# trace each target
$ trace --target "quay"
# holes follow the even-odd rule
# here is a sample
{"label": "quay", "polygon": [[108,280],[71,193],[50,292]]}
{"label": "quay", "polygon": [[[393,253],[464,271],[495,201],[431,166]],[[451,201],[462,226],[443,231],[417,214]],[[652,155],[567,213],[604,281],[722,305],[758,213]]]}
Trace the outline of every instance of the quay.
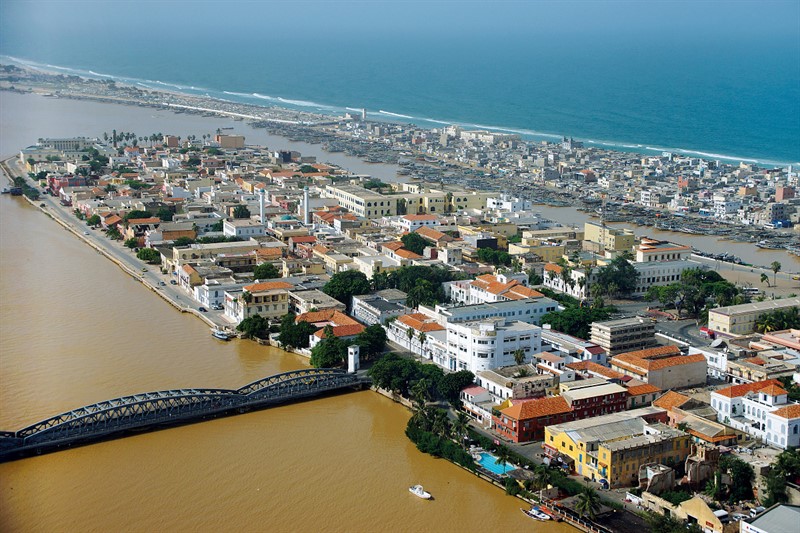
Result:
{"label": "quay", "polygon": [[364,373],[349,373],[342,369],[321,369],[296,370],[262,378],[237,389],[177,389],[136,394],[104,401],[62,413],[16,431],[0,431],[0,463],[109,439],[122,437],[145,431],[153,431],[179,425],[244,413],[292,401],[306,399],[349,390],[359,390],[368,384],[369,380]]}

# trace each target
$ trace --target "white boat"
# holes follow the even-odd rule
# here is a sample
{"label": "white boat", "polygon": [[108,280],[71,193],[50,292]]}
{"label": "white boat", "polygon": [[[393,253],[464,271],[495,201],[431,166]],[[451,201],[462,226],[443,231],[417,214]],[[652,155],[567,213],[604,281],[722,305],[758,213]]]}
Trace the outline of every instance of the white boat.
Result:
{"label": "white boat", "polygon": [[409,491],[413,494],[423,499],[431,499],[431,494],[425,491],[422,485],[414,485],[409,488]]}
{"label": "white boat", "polygon": [[230,337],[228,333],[223,330],[217,329],[212,329],[212,336],[218,339],[227,341]]}
{"label": "white boat", "polygon": [[551,517],[537,508],[533,506],[530,510],[526,510],[522,508],[519,509],[527,516],[534,519],[542,521],[550,520]]}

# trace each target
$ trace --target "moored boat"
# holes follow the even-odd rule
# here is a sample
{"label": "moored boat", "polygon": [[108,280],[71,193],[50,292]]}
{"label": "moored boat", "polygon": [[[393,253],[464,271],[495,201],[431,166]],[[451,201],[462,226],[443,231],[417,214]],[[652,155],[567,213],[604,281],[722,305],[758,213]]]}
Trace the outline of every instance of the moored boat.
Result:
{"label": "moored boat", "polygon": [[225,331],[220,329],[214,328],[216,329],[212,329],[212,336],[218,339],[227,341],[228,339],[229,341],[230,335]]}
{"label": "moored boat", "polygon": [[413,494],[421,498],[426,500],[431,499],[431,494],[424,490],[422,485],[416,485],[409,487],[409,491]]}
{"label": "moored boat", "polygon": [[542,521],[550,520],[551,518],[549,515],[543,512],[537,507],[533,506],[530,510],[526,510],[522,508],[519,509],[527,516],[534,519]]}

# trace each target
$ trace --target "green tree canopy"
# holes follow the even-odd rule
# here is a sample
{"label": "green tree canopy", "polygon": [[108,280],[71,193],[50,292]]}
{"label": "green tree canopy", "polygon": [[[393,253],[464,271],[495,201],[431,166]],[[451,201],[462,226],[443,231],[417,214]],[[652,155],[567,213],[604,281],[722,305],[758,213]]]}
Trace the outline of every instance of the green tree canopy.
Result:
{"label": "green tree canopy", "polygon": [[149,218],[153,216],[150,212],[143,210],[132,210],[124,215],[122,218],[126,222],[131,219],[138,219]]}
{"label": "green tree canopy", "polygon": [[243,333],[245,338],[251,338],[255,337],[260,338],[266,338],[269,333],[269,324],[267,319],[260,315],[254,315],[243,319],[237,327],[237,330]]}
{"label": "green tree canopy", "polygon": [[173,246],[177,247],[181,247],[190,245],[195,243],[195,240],[189,237],[183,236],[178,238],[173,241]]}
{"label": "green tree canopy", "polygon": [[250,218],[251,214],[247,206],[243,205],[237,205],[233,211],[233,217],[236,219],[246,219]]}
{"label": "green tree canopy", "polygon": [[593,293],[600,295],[606,294],[611,295],[621,294],[626,295],[633,293],[636,287],[639,277],[639,273],[624,255],[620,255],[612,260],[609,264],[598,269],[593,286]]}
{"label": "green tree canopy", "polygon": [[352,295],[368,294],[371,289],[370,283],[367,277],[359,271],[352,270],[335,273],[323,288],[323,292],[343,303],[349,308],[351,304]]}
{"label": "green tree canopy", "polygon": [[387,340],[386,330],[380,324],[374,324],[365,328],[356,338],[356,342],[360,347],[360,358],[363,360],[370,360],[384,352]]}
{"label": "green tree canopy", "polygon": [[296,316],[292,313],[288,313],[282,317],[280,327],[278,339],[279,343],[288,348],[307,348],[309,345],[309,336],[313,334],[318,328],[306,321],[296,322]]}
{"label": "green tree canopy", "polygon": [[141,248],[137,253],[137,258],[141,260],[151,264],[155,264],[160,263],[161,257],[160,253],[156,250],[152,248]]}
{"label": "green tree canopy", "polygon": [[414,253],[422,255],[424,250],[430,244],[425,239],[416,232],[404,234],[401,238],[404,248]]}
{"label": "green tree canopy", "polygon": [[156,215],[161,221],[168,222],[173,220],[174,214],[170,209],[166,207],[162,207],[157,211]]}
{"label": "green tree canopy", "polygon": [[347,348],[349,344],[340,338],[333,335],[331,327],[327,325],[325,339],[316,344],[312,350],[310,362],[313,367],[318,368],[331,368],[341,366],[347,355]]}
{"label": "green tree canopy", "polygon": [[281,274],[275,266],[271,263],[263,263],[254,267],[254,279],[261,279],[261,280],[277,278],[281,277]]}
{"label": "green tree canopy", "polygon": [[138,247],[138,239],[134,237],[135,238],[130,238],[124,241],[124,246],[125,246],[131,249]]}
{"label": "green tree canopy", "polygon": [[91,215],[86,221],[86,224],[90,226],[97,226],[101,223],[101,219],[99,215],[93,214],[95,215]]}
{"label": "green tree canopy", "polygon": [[550,312],[544,315],[540,321],[544,324],[550,324],[553,329],[583,339],[588,339],[591,328],[591,324],[596,321],[607,320],[613,311],[613,307],[571,307],[561,311]]}

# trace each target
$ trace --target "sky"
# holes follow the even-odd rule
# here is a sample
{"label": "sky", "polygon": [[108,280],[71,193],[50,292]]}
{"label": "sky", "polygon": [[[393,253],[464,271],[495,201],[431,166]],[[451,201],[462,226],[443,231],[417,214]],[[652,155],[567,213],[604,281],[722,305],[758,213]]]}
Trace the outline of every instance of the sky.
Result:
{"label": "sky", "polygon": [[697,38],[750,39],[774,36],[800,38],[800,2],[796,0],[716,0],[632,0],[490,1],[396,0],[348,1],[288,0],[284,1],[128,0],[1,0],[0,12],[3,29],[0,35],[0,51],[20,49],[20,44],[33,39],[57,40],[90,35],[100,43],[118,44],[123,39],[169,39],[179,33],[183,40],[174,44],[182,49],[190,49],[191,43],[185,40],[186,32],[194,32],[196,38],[224,40],[245,33],[263,38],[355,39],[364,36],[425,36],[439,38],[501,39],[513,33],[550,35],[565,39],[591,35],[613,36],[638,35],[653,39]]}

